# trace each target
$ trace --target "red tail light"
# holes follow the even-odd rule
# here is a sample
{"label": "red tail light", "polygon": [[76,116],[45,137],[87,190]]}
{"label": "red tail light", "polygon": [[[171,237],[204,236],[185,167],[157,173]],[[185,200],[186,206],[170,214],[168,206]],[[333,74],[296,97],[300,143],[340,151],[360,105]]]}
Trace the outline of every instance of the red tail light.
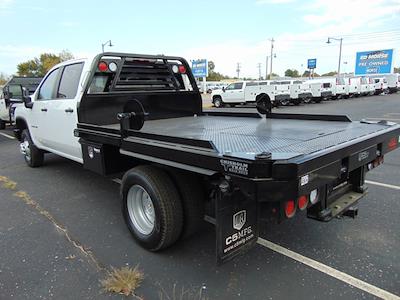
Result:
{"label": "red tail light", "polygon": [[181,65],[179,67],[179,71],[181,74],[185,74],[186,73],[186,69],[185,66]]}
{"label": "red tail light", "polygon": [[397,148],[398,143],[397,138],[393,138],[389,140],[388,146],[389,150],[393,150]]}
{"label": "red tail light", "polygon": [[290,218],[294,216],[296,211],[296,207],[295,202],[294,200],[288,200],[285,204],[285,214],[287,218]]}
{"label": "red tail light", "polygon": [[298,200],[298,206],[300,210],[303,210],[307,208],[308,202],[308,197],[303,195],[304,196],[300,196]]}
{"label": "red tail light", "polygon": [[102,61],[100,62],[99,62],[98,66],[98,70],[102,72],[104,72],[108,70],[108,66],[106,62]]}

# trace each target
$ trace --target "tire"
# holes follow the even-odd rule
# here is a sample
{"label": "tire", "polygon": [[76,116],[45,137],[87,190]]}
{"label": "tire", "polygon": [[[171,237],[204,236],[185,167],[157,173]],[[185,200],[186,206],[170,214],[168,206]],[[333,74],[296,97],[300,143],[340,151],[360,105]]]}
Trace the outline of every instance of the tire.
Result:
{"label": "tire", "polygon": [[213,103],[216,108],[219,108],[224,106],[224,104],[221,97],[216,97],[213,99]]}
{"label": "tire", "polygon": [[320,98],[315,98],[314,101],[316,103],[320,103],[322,100],[321,96]]}
{"label": "tire", "polygon": [[288,106],[290,104],[290,100],[288,100],[284,99],[286,100],[281,100],[279,101],[282,106]]}
{"label": "tire", "polygon": [[33,142],[27,129],[26,129],[22,131],[21,138],[21,144],[20,142],[21,151],[24,155],[25,163],[26,161],[27,165],[33,168],[39,167],[43,165],[44,159],[44,152],[36,147]]}
{"label": "tire", "polygon": [[6,123],[2,120],[0,120],[0,130],[4,130],[6,127]]}
{"label": "tire", "polygon": [[184,239],[189,237],[198,232],[201,227],[203,223],[204,213],[204,207],[205,193],[199,177],[189,173],[177,170],[173,170],[170,174],[177,188],[179,193],[182,200],[183,216],[183,228],[181,236]]}
{"label": "tire", "polygon": [[[132,235],[141,246],[151,251],[158,251],[167,248],[176,242],[181,235],[183,222],[183,213],[181,200],[178,192],[172,180],[165,171],[153,166],[145,165],[136,167],[125,173],[121,186],[122,212],[126,223]],[[152,223],[149,215],[154,219]],[[143,199],[147,199],[145,204]]]}
{"label": "tire", "polygon": [[312,98],[311,97],[308,97],[304,98],[303,102],[306,104],[308,104],[312,102]]}
{"label": "tire", "polygon": [[233,108],[236,107],[236,104],[229,104],[229,107]]}

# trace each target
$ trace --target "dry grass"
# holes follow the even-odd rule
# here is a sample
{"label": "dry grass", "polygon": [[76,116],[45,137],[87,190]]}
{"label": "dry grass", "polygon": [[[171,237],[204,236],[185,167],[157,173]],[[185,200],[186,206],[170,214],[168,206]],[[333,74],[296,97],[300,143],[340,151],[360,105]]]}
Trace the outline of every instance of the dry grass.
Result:
{"label": "dry grass", "polygon": [[118,269],[112,267],[111,272],[109,271],[107,275],[107,278],[101,281],[101,285],[105,291],[110,292],[121,294],[127,296],[131,295],[135,295],[135,291],[140,285],[143,280],[144,274],[138,269],[138,265],[135,268],[125,267]]}
{"label": "dry grass", "polygon": [[3,187],[8,189],[15,190],[17,185],[17,183],[4,176],[0,176],[0,182],[1,182]]}

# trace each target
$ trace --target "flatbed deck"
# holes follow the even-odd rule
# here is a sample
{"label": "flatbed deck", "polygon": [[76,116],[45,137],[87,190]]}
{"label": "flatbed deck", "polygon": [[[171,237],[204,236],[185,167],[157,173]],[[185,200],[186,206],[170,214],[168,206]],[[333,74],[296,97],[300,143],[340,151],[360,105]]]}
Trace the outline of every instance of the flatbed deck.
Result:
{"label": "flatbed deck", "polygon": [[[146,121],[140,132],[147,134],[204,141],[209,141],[214,145],[214,149],[220,154],[237,154],[241,156],[255,154],[263,152],[269,152],[281,159],[288,159],[296,156],[313,153],[387,129],[388,126],[377,124],[367,124],[359,122],[344,122],[309,120],[273,119],[225,116],[194,116],[187,117],[153,120]],[[113,124],[101,126],[120,134],[120,124]]]}

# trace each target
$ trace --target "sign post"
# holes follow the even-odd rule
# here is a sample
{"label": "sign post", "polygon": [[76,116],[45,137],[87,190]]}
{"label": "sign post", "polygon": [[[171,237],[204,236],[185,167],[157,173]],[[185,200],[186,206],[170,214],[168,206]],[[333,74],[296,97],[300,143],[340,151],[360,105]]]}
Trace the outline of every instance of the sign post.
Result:
{"label": "sign post", "polygon": [[192,72],[195,78],[203,78],[202,84],[203,86],[203,93],[206,92],[206,78],[208,75],[208,63],[207,59],[200,59],[196,60],[193,60],[192,63]]}
{"label": "sign post", "polygon": [[361,52],[357,52],[356,56],[355,75],[385,74],[391,73],[392,69],[393,49],[388,49],[384,50],[368,51]]}
{"label": "sign post", "polygon": [[307,60],[307,64],[310,74],[310,78],[311,76],[311,71],[313,75],[314,72],[315,67],[316,68],[317,59],[315,58],[313,59],[309,59]]}

